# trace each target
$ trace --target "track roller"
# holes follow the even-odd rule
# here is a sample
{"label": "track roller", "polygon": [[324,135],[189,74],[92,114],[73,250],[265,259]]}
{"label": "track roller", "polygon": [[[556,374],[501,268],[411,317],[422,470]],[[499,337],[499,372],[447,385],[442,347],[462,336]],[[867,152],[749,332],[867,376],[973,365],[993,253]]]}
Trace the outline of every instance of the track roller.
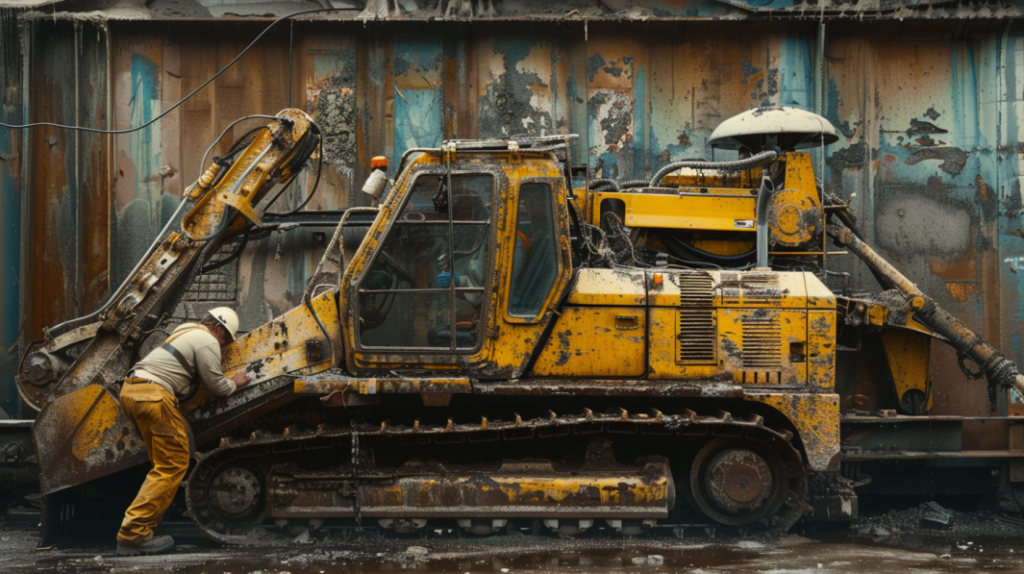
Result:
{"label": "track roller", "polygon": [[609,528],[624,536],[639,536],[647,533],[654,527],[657,522],[656,520],[637,520],[631,519],[627,520],[619,519],[605,519]]}
{"label": "track roller", "polygon": [[583,533],[592,527],[595,521],[591,519],[544,519],[543,523],[548,529],[562,537],[574,537]]}
{"label": "track roller", "polygon": [[398,534],[412,534],[417,532],[427,526],[427,519],[423,518],[383,518],[378,520],[379,526],[386,530],[392,530]]}
{"label": "track roller", "polygon": [[457,524],[464,532],[478,536],[487,536],[498,533],[505,529],[508,524],[508,520],[502,519],[470,518],[472,519],[458,519]]}

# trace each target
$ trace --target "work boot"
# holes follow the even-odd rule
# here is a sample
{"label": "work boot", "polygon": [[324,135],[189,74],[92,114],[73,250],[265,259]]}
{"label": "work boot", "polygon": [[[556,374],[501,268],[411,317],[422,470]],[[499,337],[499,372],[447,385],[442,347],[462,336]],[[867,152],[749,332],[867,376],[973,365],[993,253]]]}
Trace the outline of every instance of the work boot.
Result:
{"label": "work boot", "polygon": [[174,542],[172,537],[167,535],[160,535],[152,538],[141,544],[135,545],[129,545],[118,541],[117,555],[128,555],[155,554],[168,551],[174,548]]}

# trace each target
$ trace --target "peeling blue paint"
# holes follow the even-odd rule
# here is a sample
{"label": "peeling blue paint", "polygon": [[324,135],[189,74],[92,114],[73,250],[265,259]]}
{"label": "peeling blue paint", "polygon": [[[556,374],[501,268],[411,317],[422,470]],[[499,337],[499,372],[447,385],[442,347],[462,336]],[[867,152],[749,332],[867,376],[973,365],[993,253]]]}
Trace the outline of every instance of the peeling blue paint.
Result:
{"label": "peeling blue paint", "polygon": [[[11,130],[2,129],[0,133],[0,157],[8,158],[0,161],[0,272],[0,341],[0,408],[10,416],[17,416],[17,393],[14,382],[19,357],[17,342],[21,323],[20,312],[20,289],[19,280],[21,257],[21,192],[13,168],[20,163],[13,160],[20,155],[21,150],[15,149]],[[22,118],[15,115],[13,105],[7,113],[7,106],[0,105],[0,116],[7,123],[21,123]],[[13,352],[8,350],[13,344]]]}
{"label": "peeling blue paint", "polygon": [[588,149],[589,135],[589,117],[586,110],[585,100],[576,79],[576,66],[572,64],[566,85],[569,131],[578,135],[576,163],[582,165],[588,163],[589,157]]}
{"label": "peeling blue paint", "polygon": [[646,73],[644,65],[638,65],[636,69],[634,83],[633,137],[632,143],[633,149],[633,173],[629,174],[631,179],[650,174],[647,165],[648,148],[645,136],[647,112],[646,93],[647,88]]}
{"label": "peeling blue paint", "polygon": [[779,72],[779,89],[778,104],[785,106],[791,106],[810,111],[814,111],[814,101],[813,60],[811,56],[810,43],[808,37],[790,37],[782,39]]}
{"label": "peeling blue paint", "polygon": [[439,147],[443,139],[443,124],[440,97],[436,90],[405,90],[401,97],[396,97],[394,113],[395,123],[395,165],[405,150],[416,147]]}
{"label": "peeling blue paint", "polygon": [[[132,165],[135,176],[134,181],[135,199],[115,214],[111,224],[112,247],[111,256],[111,284],[118,284],[123,281],[150,244],[154,241],[165,217],[166,209],[162,201],[162,179],[158,173],[162,161],[161,134],[161,123],[157,122],[152,126],[126,135],[127,141],[123,148]],[[148,122],[161,111],[159,66],[144,55],[135,53],[130,56],[130,72],[131,90],[128,105],[130,125],[138,126]],[[119,171],[129,171],[127,166],[118,165]]]}
{"label": "peeling blue paint", "polygon": [[[444,132],[442,100],[443,96],[443,87],[439,82],[431,89],[410,89],[402,90],[396,86],[396,92],[394,98],[394,156],[390,164],[397,167],[398,161],[406,150],[417,147],[439,147],[443,141]],[[397,43],[395,47],[395,58],[394,73],[396,77],[417,73],[418,70],[429,70],[434,74],[441,61],[443,53],[441,43]]]}

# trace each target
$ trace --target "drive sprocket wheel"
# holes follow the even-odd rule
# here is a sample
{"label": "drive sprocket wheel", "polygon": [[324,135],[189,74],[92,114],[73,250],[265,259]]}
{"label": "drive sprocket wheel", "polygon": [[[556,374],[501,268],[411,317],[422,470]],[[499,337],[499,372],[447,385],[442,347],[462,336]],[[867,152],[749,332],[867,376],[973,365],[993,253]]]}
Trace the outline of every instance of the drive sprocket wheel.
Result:
{"label": "drive sprocket wheel", "polygon": [[805,509],[808,485],[807,474],[798,452],[788,444],[770,440],[765,442],[748,437],[740,438],[718,438],[706,444],[695,457],[690,474],[690,483],[692,498],[698,508],[712,520],[728,526],[745,526],[758,525],[774,532],[782,532],[789,529],[800,517]]}

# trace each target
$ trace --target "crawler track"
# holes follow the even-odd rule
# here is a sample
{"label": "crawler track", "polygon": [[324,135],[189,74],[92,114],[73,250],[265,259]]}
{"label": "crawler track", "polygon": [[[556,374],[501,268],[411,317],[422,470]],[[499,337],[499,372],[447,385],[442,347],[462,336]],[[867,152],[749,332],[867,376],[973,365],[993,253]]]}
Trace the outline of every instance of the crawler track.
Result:
{"label": "crawler track", "polygon": [[[393,469],[374,466],[367,455],[365,445],[374,441],[397,441],[403,445],[445,444],[449,451],[460,449],[459,443],[501,442],[527,440],[541,441],[576,435],[604,435],[611,439],[637,434],[679,441],[681,452],[684,445],[705,444],[717,439],[747,442],[756,448],[774,453],[780,462],[777,496],[779,506],[750,526],[772,531],[785,531],[797,521],[805,508],[807,493],[807,473],[800,453],[790,442],[791,432],[765,427],[762,417],[755,415],[740,419],[721,411],[711,415],[703,415],[687,410],[669,415],[653,409],[643,413],[629,412],[620,408],[613,412],[595,413],[588,410],[578,415],[559,415],[549,410],[548,415],[525,420],[517,415],[514,420],[489,420],[483,417],[477,422],[460,424],[449,418],[446,424],[421,424],[420,420],[397,425],[387,421],[369,422],[352,421],[348,426],[321,425],[308,429],[290,427],[279,433],[256,432],[247,438],[225,438],[214,450],[201,455],[187,482],[187,502],[190,514],[207,537],[223,543],[251,543],[254,531],[266,532],[269,513],[254,507],[253,512],[242,512],[234,518],[227,517],[210,503],[218,487],[212,482],[226,465],[261,468],[255,461],[270,461],[278,467],[304,456],[333,461],[342,465],[337,473],[338,480],[366,484],[376,482],[386,484],[394,478]],[[692,505],[693,497],[689,492],[690,475],[675,478],[676,485]],[[253,482],[253,489],[265,488],[266,470],[254,471],[263,485]],[[674,467],[690,462],[677,460],[667,452]],[[501,447],[491,449],[500,455]]]}

